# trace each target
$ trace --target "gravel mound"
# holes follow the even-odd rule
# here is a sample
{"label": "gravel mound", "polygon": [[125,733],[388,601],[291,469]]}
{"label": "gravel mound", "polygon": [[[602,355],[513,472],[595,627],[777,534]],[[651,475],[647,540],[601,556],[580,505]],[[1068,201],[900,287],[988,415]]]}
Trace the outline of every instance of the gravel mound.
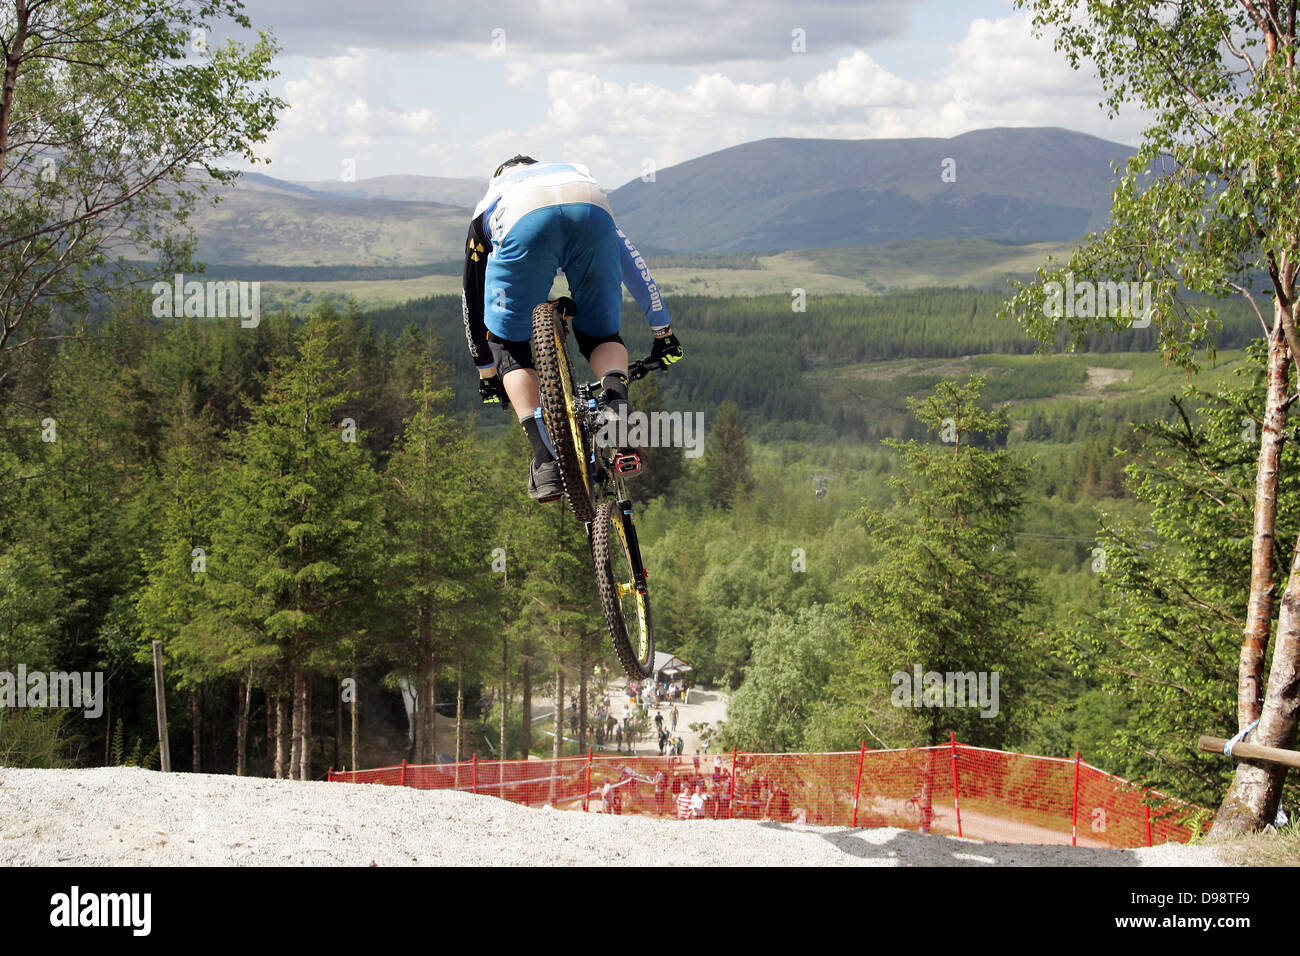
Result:
{"label": "gravel mound", "polygon": [[979,842],[892,829],[853,829],[744,821],[670,821],[521,807],[489,796],[394,787],[181,773],[165,774],[133,767],[75,770],[0,770],[0,866],[344,865],[529,865],[594,866],[652,861],[657,865],[1076,866],[1220,866],[1224,864],[1212,847],[1171,845],[1139,850],[1112,850]]}

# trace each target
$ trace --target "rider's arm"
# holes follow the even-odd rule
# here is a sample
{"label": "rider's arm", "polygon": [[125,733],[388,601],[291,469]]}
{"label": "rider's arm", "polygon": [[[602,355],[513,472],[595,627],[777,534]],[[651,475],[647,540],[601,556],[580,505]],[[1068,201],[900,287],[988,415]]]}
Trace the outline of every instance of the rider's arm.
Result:
{"label": "rider's arm", "polygon": [[649,325],[657,331],[667,328],[670,324],[669,314],[661,293],[644,259],[620,228],[616,232],[619,238],[623,280],[635,300],[645,314]]}
{"label": "rider's arm", "polygon": [[481,376],[493,369],[495,363],[487,342],[487,332],[484,320],[484,289],[487,255],[491,248],[490,239],[486,236],[481,215],[471,222],[467,239],[462,292],[462,311],[467,343],[474,362]]}

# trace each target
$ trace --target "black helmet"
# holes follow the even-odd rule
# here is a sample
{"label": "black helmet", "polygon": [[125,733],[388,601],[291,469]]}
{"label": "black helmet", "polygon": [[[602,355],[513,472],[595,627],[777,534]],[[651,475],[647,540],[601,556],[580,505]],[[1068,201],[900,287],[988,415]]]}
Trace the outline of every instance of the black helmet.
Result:
{"label": "black helmet", "polygon": [[535,164],[537,161],[531,157],[522,154],[518,154],[499,165],[493,175],[494,179],[498,177],[508,168],[517,165],[522,165]]}

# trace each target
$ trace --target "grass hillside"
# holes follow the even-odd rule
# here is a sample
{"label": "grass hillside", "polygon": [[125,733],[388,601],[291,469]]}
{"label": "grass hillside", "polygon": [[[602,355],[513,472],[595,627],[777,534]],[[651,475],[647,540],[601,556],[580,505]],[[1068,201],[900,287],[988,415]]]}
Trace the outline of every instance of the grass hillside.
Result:
{"label": "grass hillside", "polygon": [[223,192],[220,204],[196,208],[193,223],[198,242],[197,259],[213,264],[320,265],[388,266],[427,263],[453,258],[461,252],[467,225],[466,211],[454,206],[431,203],[324,197],[307,188],[264,178],[245,178]]}
{"label": "grass hillside", "polygon": [[[940,286],[1005,289],[1008,277],[1026,278],[1051,255],[1063,259],[1074,246],[1074,242],[1013,244],[978,239],[946,240],[905,240],[873,246],[793,250],[774,254],[662,254],[648,257],[656,279],[667,295],[721,296],[790,295],[794,288],[803,288],[808,295],[870,294]],[[326,269],[279,269],[265,275],[247,270],[247,278],[262,278],[265,300],[302,306],[322,298],[341,300],[351,295],[364,306],[393,305],[409,299],[440,294],[460,294],[460,263],[452,261],[423,267],[443,274],[395,277],[395,270],[376,267],[339,269],[337,279]],[[242,275],[238,269],[220,268],[221,277]]]}

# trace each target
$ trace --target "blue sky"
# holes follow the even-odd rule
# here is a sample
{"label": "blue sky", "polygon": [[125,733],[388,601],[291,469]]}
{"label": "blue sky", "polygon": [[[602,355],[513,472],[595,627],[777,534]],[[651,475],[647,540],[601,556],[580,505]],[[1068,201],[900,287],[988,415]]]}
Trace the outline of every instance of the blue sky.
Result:
{"label": "blue sky", "polygon": [[273,89],[291,104],[262,152],[272,163],[258,169],[286,180],[337,179],[348,164],[359,178],[390,174],[482,177],[513,153],[585,162],[607,187],[731,145],[772,136],[851,138],[949,136],[988,126],[1061,126],[1132,144],[1142,129],[1139,115],[1110,120],[1097,106],[1100,88],[1092,76],[1072,71],[1046,38],[1033,38],[1026,18],[1007,0],[747,0],[533,0],[459,5],[436,0],[371,0],[360,19],[356,0],[247,0],[246,11],[256,27],[271,28],[283,48]]}

